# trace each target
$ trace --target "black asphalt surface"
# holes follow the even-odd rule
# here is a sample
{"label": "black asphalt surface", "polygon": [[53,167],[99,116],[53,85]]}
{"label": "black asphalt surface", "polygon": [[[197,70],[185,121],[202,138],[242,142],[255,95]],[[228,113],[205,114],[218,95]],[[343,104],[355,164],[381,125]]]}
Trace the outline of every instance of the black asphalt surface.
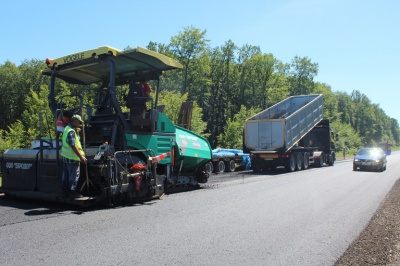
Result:
{"label": "black asphalt surface", "polygon": [[259,175],[248,172],[229,174],[213,175],[208,183],[198,190],[167,195],[161,199],[131,206],[108,209],[96,209],[84,211],[56,204],[12,199],[0,196],[0,264],[5,265],[332,265],[342,254],[367,224],[394,183],[400,176],[400,152],[388,157],[388,169],[384,172],[353,172],[351,161],[338,162],[332,167],[326,167],[291,173],[280,171]]}

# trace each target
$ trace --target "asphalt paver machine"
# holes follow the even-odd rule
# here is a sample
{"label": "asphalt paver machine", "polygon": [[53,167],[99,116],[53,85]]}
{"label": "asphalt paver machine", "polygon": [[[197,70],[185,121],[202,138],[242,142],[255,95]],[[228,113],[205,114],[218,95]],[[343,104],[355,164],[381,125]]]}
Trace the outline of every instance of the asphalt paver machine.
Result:
{"label": "asphalt paver machine", "polygon": [[[207,183],[208,175],[205,166],[212,156],[210,144],[205,138],[173,123],[168,117],[157,108],[162,74],[166,71],[181,69],[182,65],[167,56],[140,47],[130,50],[122,51],[106,46],[52,60],[46,59],[48,68],[41,73],[46,76],[50,76],[49,99],[50,108],[54,114],[56,137],[40,139],[35,147],[28,149],[10,149],[5,152],[1,161],[3,179],[0,191],[15,196],[81,204],[90,204],[94,202],[103,201],[113,204],[117,201],[132,201],[157,198],[167,192],[196,187],[200,183]],[[73,114],[80,114],[84,119],[84,125],[81,130],[80,135],[88,161],[88,165],[81,165],[81,173],[77,188],[84,197],[71,199],[62,197],[60,184],[62,175],[61,138],[63,129]],[[59,79],[71,86],[82,85],[89,87],[81,93],[69,95],[57,95]],[[66,106],[67,97],[74,97],[74,106]],[[149,83],[153,84],[153,94],[149,94]],[[120,96],[123,87],[126,93]]]}

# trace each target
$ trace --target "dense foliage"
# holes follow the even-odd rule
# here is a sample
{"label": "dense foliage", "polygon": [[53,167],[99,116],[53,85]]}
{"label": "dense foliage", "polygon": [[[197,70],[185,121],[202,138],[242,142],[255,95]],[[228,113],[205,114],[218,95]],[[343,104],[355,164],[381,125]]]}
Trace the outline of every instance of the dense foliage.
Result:
{"label": "dense foliage", "polygon": [[[165,44],[150,42],[147,48],[167,55],[183,64],[183,70],[164,73],[163,88],[159,104],[166,104],[165,113],[176,122],[179,104],[187,99],[196,102],[192,126],[193,130],[207,137],[213,147],[242,148],[243,122],[246,118],[292,95],[319,93],[324,94],[324,118],[331,120],[334,129],[339,136],[338,149],[355,149],[364,145],[375,145],[381,141],[389,141],[395,145],[400,145],[400,134],[398,121],[387,116],[378,104],[373,104],[369,98],[360,91],[354,91],[350,94],[343,92],[333,92],[329,85],[313,81],[318,73],[318,64],[313,62],[307,57],[294,57],[290,63],[282,62],[271,54],[263,53],[258,46],[246,45],[239,47],[229,40],[219,47],[210,47],[205,32],[193,27],[188,27],[171,38],[170,44]],[[8,61],[0,66],[0,153],[11,147],[16,148],[29,147],[31,140],[36,139],[42,134],[49,134],[53,118],[48,107],[47,96],[49,79],[41,76],[41,70],[45,68],[44,63],[34,60],[23,62],[19,67]],[[59,87],[67,94],[79,89],[62,82]],[[43,123],[38,123],[40,118]]]}

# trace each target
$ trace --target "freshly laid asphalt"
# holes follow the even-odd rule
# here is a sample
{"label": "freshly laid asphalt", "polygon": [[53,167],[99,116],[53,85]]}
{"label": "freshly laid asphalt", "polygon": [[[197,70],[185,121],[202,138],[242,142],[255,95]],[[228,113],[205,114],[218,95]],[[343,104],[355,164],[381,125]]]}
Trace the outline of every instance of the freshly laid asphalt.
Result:
{"label": "freshly laid asphalt", "polygon": [[247,172],[232,175],[226,174],[212,176],[202,189],[188,192],[166,195],[162,199],[119,208],[81,211],[54,204],[11,199],[0,195],[0,263],[4,265],[213,265],[332,265],[342,254],[367,224],[394,183],[399,177],[400,165],[395,162],[400,160],[400,154],[396,153],[388,157],[388,170],[384,172],[370,172],[352,171],[351,161],[343,161],[332,167],[315,168],[300,172],[288,173],[281,171],[259,175]]}

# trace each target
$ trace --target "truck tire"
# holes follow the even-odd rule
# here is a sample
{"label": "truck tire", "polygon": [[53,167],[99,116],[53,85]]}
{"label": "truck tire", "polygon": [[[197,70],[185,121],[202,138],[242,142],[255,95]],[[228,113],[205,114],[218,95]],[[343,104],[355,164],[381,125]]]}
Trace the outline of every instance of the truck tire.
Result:
{"label": "truck tire", "polygon": [[302,153],[296,153],[295,156],[296,162],[295,166],[295,170],[298,171],[302,170],[303,158]]}
{"label": "truck tire", "polygon": [[309,155],[306,151],[303,155],[303,161],[302,168],[303,170],[307,170],[309,167]]}
{"label": "truck tire", "polygon": [[286,161],[285,168],[287,172],[294,172],[296,167],[296,160],[294,154],[290,154],[289,157],[290,158]]}
{"label": "truck tire", "polygon": [[210,174],[213,172],[213,164],[210,162],[208,162],[205,166],[206,171],[209,175]]}
{"label": "truck tire", "polygon": [[224,161],[219,161],[215,162],[213,166],[214,166],[214,172],[217,173],[223,173],[225,170],[225,165]]}
{"label": "truck tire", "polygon": [[228,172],[234,172],[236,168],[236,164],[234,160],[229,160],[231,161],[226,161],[225,164],[225,170]]}
{"label": "truck tire", "polygon": [[335,158],[334,154],[331,154],[329,157],[329,161],[328,165],[331,166],[335,165],[334,164]]}
{"label": "truck tire", "polygon": [[323,153],[317,158],[319,159],[315,159],[315,163],[314,163],[316,167],[322,167],[324,162],[323,163],[323,158],[324,154]]}

